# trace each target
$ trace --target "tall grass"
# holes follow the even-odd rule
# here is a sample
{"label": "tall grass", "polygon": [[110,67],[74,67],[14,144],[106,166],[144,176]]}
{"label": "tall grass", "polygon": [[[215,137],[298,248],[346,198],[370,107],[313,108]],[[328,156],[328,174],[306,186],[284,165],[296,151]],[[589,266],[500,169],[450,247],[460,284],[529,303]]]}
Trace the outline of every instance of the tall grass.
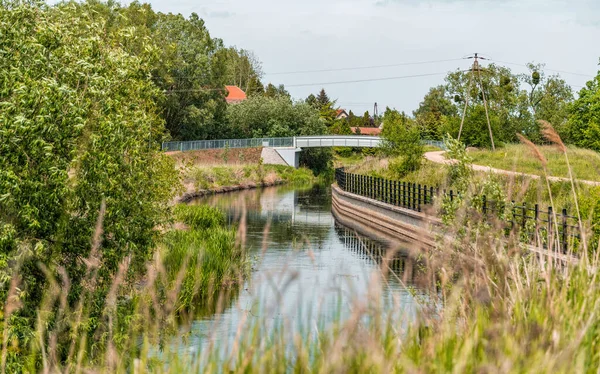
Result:
{"label": "tall grass", "polygon": [[204,205],[178,205],[175,210],[175,217],[190,228],[186,230],[177,230],[167,233],[158,251],[167,276],[167,288],[172,288],[174,284],[178,285],[179,290],[176,301],[175,310],[179,312],[184,311],[188,313],[201,312],[214,312],[214,305],[220,293],[239,286],[245,272],[246,261],[243,250],[236,241],[236,231],[226,226],[225,214],[218,209]]}
{"label": "tall grass", "polygon": [[[148,266],[147,279],[135,287],[127,287],[121,270],[115,279],[108,299],[96,301],[105,305],[104,321],[107,343],[103,345],[88,344],[84,326],[87,322],[78,311],[61,302],[65,296],[67,279],[52,281],[38,318],[38,329],[29,341],[30,347],[15,346],[17,331],[11,331],[10,313],[20,306],[10,296],[4,308],[2,366],[4,373],[20,368],[30,372],[172,373],[189,372],[319,372],[323,373],[454,372],[540,372],[551,373],[596,372],[600,366],[600,278],[597,271],[600,265],[598,242],[589,257],[586,252],[576,261],[558,260],[553,245],[533,251],[520,245],[517,240],[503,240],[502,224],[482,225],[474,221],[447,226],[436,248],[420,254],[436,274],[431,280],[444,308],[422,306],[417,322],[406,325],[398,308],[388,308],[378,296],[383,282],[394,274],[388,271],[388,261],[381,261],[381,269],[371,276],[368,296],[344,307],[350,311],[348,317],[341,317],[332,325],[306,320],[287,320],[279,318],[276,309],[257,314],[241,309],[243,317],[238,326],[232,326],[232,335],[216,336],[211,332],[200,350],[188,351],[190,318],[181,313],[180,303],[195,300],[195,290],[208,289],[220,277],[227,280],[232,264],[226,262],[239,241],[221,223],[221,218],[211,218],[208,208],[178,208],[178,215],[191,229],[166,239],[167,254],[159,252]],[[73,347],[58,347],[54,342],[64,325],[71,326]],[[220,308],[227,304],[220,292],[215,304]],[[18,295],[18,284],[11,283],[9,295]],[[462,210],[471,209],[466,198]],[[244,233],[243,220],[239,232]]]}

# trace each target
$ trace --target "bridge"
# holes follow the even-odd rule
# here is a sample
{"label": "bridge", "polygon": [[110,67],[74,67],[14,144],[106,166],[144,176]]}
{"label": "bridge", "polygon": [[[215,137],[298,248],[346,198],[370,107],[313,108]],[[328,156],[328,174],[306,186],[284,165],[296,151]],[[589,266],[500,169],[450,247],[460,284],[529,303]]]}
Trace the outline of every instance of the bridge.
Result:
{"label": "bridge", "polygon": [[[263,158],[266,164],[273,163],[287,164],[291,166],[298,167],[299,163],[299,153],[304,148],[341,147],[366,147],[370,148],[381,147],[385,140],[378,136],[348,135],[320,135],[315,136],[276,137],[266,138],[234,139],[207,140],[189,141],[175,141],[162,143],[162,150],[166,152],[203,150],[216,149],[239,148],[252,148],[263,147]],[[443,142],[427,140],[423,143],[433,145],[444,149]]]}

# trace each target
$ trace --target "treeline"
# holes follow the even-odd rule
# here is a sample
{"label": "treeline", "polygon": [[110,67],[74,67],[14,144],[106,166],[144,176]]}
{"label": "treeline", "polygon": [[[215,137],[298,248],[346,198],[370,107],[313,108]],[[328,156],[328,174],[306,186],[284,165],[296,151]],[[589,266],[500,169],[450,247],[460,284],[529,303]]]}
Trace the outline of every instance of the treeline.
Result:
{"label": "treeline", "polygon": [[[600,75],[589,82],[579,93],[579,97],[575,100],[572,88],[558,75],[545,75],[543,65],[528,64],[529,73],[515,74],[506,67],[490,64],[477,73],[458,71],[448,74],[445,84],[431,88],[409,120],[409,125],[418,127],[422,138],[440,140],[447,133],[457,138],[464,113],[464,121],[461,139],[465,144],[478,147],[490,147],[490,140],[483,98],[487,101],[489,118],[495,141],[499,144],[517,142],[517,134],[521,134],[536,143],[543,143],[543,139],[538,120],[544,120],[552,123],[564,141],[575,145],[600,151],[598,117],[600,113],[599,106],[592,104],[600,99]],[[465,113],[464,108],[468,100],[468,105]]]}
{"label": "treeline", "polygon": [[[154,126],[155,140],[189,140],[250,137],[254,133],[240,132],[242,125],[236,122],[245,110],[235,105],[227,105],[225,99],[227,95],[226,85],[235,85],[245,91],[250,101],[268,106],[279,105],[276,101],[285,99],[290,112],[306,112],[305,108],[295,109],[303,103],[293,101],[283,85],[276,86],[270,83],[264,86],[261,81],[263,74],[261,63],[253,52],[235,47],[227,47],[221,39],[212,36],[201,18],[194,12],[187,18],[179,14],[155,12],[149,4],[134,2],[125,7],[118,3],[91,0],[83,2],[67,2],[51,7],[40,2],[35,6],[38,12],[53,18],[53,22],[62,22],[60,18],[76,20],[73,31],[84,37],[95,37],[101,45],[116,49],[129,57],[138,59],[145,70],[137,76],[152,88],[153,111],[165,126]],[[286,123],[270,120],[272,128],[257,131],[264,136],[279,136],[283,133],[296,135],[297,126],[286,127]],[[14,4],[9,1],[6,8],[15,8]],[[271,109],[259,107],[267,113]],[[308,122],[312,119],[300,119]]]}

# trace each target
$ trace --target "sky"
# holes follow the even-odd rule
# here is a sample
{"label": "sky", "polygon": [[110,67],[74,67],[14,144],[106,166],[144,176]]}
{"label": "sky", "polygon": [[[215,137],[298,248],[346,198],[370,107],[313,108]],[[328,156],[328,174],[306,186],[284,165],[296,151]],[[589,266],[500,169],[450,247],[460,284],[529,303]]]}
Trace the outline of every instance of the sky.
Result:
{"label": "sky", "polygon": [[[459,69],[468,69],[473,60],[462,59],[476,52],[510,68],[515,73],[526,72],[525,63],[546,63],[546,68],[563,71],[559,74],[577,91],[598,72],[600,53],[600,0],[309,0],[144,0],[150,2],[155,10],[189,15],[194,12],[204,19],[211,35],[222,39],[226,45],[252,50],[261,61],[264,72],[263,83],[284,84],[294,98],[303,98],[324,88],[331,99],[337,99],[338,106],[359,113],[372,109],[376,101],[381,112],[388,106],[411,113],[431,87],[443,84],[447,72]],[[386,67],[340,70],[347,68],[382,66]]]}

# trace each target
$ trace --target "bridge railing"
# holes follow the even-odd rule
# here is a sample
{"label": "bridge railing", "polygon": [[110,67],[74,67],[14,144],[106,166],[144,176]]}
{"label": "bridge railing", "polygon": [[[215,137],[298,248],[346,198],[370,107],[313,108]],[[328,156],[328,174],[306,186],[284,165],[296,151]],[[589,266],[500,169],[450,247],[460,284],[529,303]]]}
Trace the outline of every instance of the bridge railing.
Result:
{"label": "bridge railing", "polygon": [[[554,212],[552,207],[542,208],[537,204],[531,204],[488,200],[485,194],[477,197],[470,203],[473,208],[472,214],[477,214],[479,219],[490,221],[494,219],[504,222],[506,234],[514,231],[523,242],[535,243],[537,239],[546,240],[545,245],[556,236],[556,227],[558,227],[558,239],[565,253],[574,243],[578,243],[581,238],[579,226],[577,217],[569,215],[567,209],[560,211]],[[335,172],[335,179],[339,187],[344,191],[396,206],[420,212],[425,209],[431,209],[438,198],[445,198],[452,201],[461,194],[451,190],[441,190],[437,187],[433,187],[419,184],[345,172],[345,168],[337,168]]]}
{"label": "bridge railing", "polygon": [[238,148],[274,147],[290,147],[294,146],[294,137],[272,137],[270,138],[259,138],[237,139],[204,140],[192,141],[182,141],[162,142],[162,151],[187,151],[211,149]]}
{"label": "bridge railing", "polygon": [[428,145],[437,147],[443,150],[447,150],[446,147],[445,143],[443,141],[435,140],[422,140],[422,142],[424,145]]}
{"label": "bridge railing", "polygon": [[[316,147],[380,147],[383,139],[376,136],[366,136],[354,135],[350,136],[334,135],[325,135],[321,136],[280,137],[237,139],[200,140],[196,141],[174,141],[162,143],[162,150],[167,152],[172,151],[189,151],[211,149],[238,148],[273,147],[297,147],[301,148]],[[422,140],[423,144],[430,145],[445,149],[444,143],[440,141],[430,140]]]}

